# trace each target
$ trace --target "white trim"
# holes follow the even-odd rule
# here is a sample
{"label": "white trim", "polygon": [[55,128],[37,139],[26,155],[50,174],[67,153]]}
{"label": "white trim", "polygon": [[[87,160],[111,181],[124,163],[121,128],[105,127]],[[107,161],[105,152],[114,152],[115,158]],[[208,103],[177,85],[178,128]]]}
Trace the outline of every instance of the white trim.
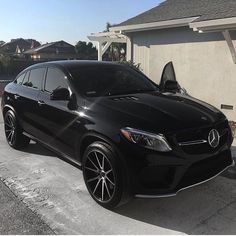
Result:
{"label": "white trim", "polygon": [[120,26],[111,27],[109,30],[112,32],[112,31],[131,32],[149,30],[158,29],[171,28],[175,27],[188,26],[190,22],[194,21],[195,20],[200,17],[193,17],[189,18],[185,18],[173,20],[164,21],[147,23],[141,24],[130,25]]}
{"label": "white trim", "polygon": [[127,41],[127,39],[123,38],[117,38],[103,37],[87,36],[90,41],[105,42],[109,42],[113,43],[111,42],[122,43],[126,43]]}
{"label": "white trim", "polygon": [[236,17],[230,17],[232,18],[227,18],[221,19],[211,20],[195,22],[189,23],[190,28],[191,28],[195,31],[201,30],[203,28],[207,29],[207,28],[211,29],[216,28],[220,29],[221,26],[221,29],[236,28]]}
{"label": "white trim", "polygon": [[120,37],[118,36],[123,37],[125,36],[121,34],[122,33],[118,31],[116,32],[103,32],[93,33],[89,36],[96,37]]}
{"label": "white trim", "polygon": [[93,41],[102,42],[109,42],[126,43],[127,41],[127,37],[124,35],[120,33],[122,32],[102,32],[98,33],[92,33],[91,35],[87,36],[89,40]]}

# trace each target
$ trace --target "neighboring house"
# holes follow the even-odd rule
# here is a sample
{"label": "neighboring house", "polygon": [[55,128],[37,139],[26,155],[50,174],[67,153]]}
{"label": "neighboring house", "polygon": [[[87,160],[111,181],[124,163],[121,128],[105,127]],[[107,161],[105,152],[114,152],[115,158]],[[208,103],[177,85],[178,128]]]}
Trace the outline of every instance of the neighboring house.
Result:
{"label": "neighboring house", "polygon": [[[140,63],[144,73],[148,75],[154,81],[159,82],[164,65],[169,61],[173,61],[175,68],[177,78],[181,86],[185,88],[189,94],[205,101],[219,108],[227,108],[223,110],[229,119],[236,120],[236,55],[235,51],[236,43],[236,0],[166,0],[158,6],[111,28],[109,34],[100,33],[92,34],[89,38],[100,43],[116,41],[116,38],[120,40],[121,36],[126,37],[127,45],[127,60],[132,60],[137,63]],[[100,52],[104,53],[105,48],[100,47]]]}
{"label": "neighboring house", "polygon": [[41,61],[54,60],[75,59],[77,55],[76,54],[75,47],[72,45],[64,41],[58,41],[56,42],[48,43],[36,48],[25,51],[24,54],[29,58],[35,61]]}
{"label": "neighboring house", "polygon": [[11,41],[0,46],[0,53],[7,55],[14,56],[23,56],[23,53],[28,50],[33,48],[36,47],[40,46],[39,42],[36,42],[38,41],[32,39],[28,39],[26,40],[22,38],[17,38],[19,39],[12,39]]}

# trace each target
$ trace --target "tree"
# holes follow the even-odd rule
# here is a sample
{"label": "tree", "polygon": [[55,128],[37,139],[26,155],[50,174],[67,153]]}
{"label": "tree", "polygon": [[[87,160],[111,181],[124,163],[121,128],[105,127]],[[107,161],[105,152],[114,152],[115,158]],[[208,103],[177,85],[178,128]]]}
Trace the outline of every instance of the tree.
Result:
{"label": "tree", "polygon": [[142,71],[141,64],[142,63],[136,63],[130,60],[128,61],[122,60],[124,61],[120,61],[119,63],[125,65],[127,65],[136,69],[137,70]]}
{"label": "tree", "polygon": [[26,39],[26,41],[27,41],[31,44],[31,48],[35,48],[41,46],[41,43],[38,41],[34,39]]}
{"label": "tree", "polygon": [[7,74],[9,75],[13,70],[13,64],[12,57],[11,57],[8,55],[6,55],[0,54],[0,73]]}
{"label": "tree", "polygon": [[79,58],[82,59],[95,59],[97,54],[97,50],[96,48],[91,42],[79,41],[75,46],[76,50],[76,54],[77,53]]}
{"label": "tree", "polygon": [[2,40],[0,40],[0,46],[1,46],[6,43]]}

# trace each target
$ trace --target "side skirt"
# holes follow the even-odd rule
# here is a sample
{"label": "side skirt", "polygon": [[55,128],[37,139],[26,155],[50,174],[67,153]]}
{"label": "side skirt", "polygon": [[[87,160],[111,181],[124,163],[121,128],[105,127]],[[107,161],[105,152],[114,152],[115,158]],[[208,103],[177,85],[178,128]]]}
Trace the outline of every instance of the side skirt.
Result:
{"label": "side skirt", "polygon": [[66,154],[59,151],[50,145],[29,134],[25,132],[23,132],[23,134],[36,142],[40,144],[46,148],[50,150],[58,155],[63,158],[63,160],[65,159],[71,164],[77,167],[81,168],[82,166],[82,164],[78,161],[74,159]]}

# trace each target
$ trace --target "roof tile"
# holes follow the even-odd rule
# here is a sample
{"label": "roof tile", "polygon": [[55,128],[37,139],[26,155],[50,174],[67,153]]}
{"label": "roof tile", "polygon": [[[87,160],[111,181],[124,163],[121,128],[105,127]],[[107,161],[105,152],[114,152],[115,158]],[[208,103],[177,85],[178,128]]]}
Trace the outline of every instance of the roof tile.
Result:
{"label": "roof tile", "polygon": [[139,24],[155,22],[162,21],[177,19],[200,16],[196,21],[201,21],[225,18],[236,17],[236,0],[167,0],[157,6],[143,13],[125,21],[120,24],[115,26],[121,26]]}

